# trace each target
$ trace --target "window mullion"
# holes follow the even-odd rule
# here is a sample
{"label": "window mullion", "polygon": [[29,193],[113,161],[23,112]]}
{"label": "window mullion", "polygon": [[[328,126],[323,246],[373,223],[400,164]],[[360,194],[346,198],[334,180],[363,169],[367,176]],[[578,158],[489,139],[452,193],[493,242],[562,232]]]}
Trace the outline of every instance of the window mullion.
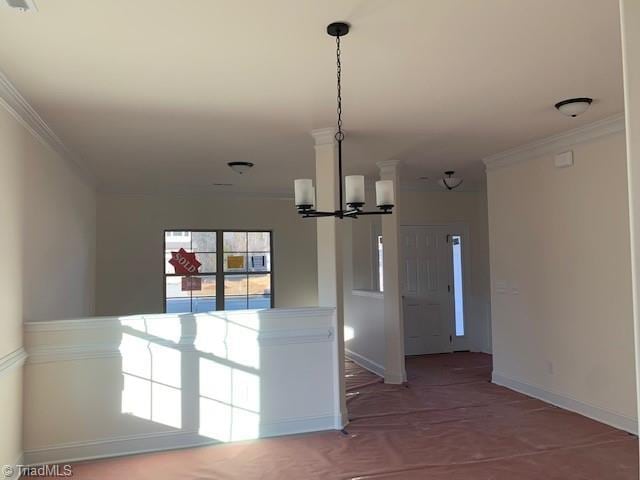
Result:
{"label": "window mullion", "polygon": [[217,230],[216,233],[216,310],[224,310],[225,306],[224,301],[224,243],[223,239],[224,235],[224,231]]}

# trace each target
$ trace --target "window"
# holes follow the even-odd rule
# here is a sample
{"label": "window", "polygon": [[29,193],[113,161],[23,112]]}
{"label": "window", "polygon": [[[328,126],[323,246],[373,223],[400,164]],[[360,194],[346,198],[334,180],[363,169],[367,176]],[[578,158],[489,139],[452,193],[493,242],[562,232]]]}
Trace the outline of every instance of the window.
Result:
{"label": "window", "polygon": [[383,240],[381,235],[377,235],[377,257],[378,263],[377,261],[378,267],[378,288],[380,292],[384,292],[383,269]]}
{"label": "window", "polygon": [[454,235],[451,237],[452,241],[453,281],[455,328],[456,336],[464,336],[464,309],[463,286],[463,274],[462,251],[462,237],[459,235]]}
{"label": "window", "polygon": [[[260,309],[273,307],[271,232],[265,231],[165,231],[164,241],[165,271],[165,313],[202,312],[216,310]],[[179,275],[171,263],[172,253],[181,250],[195,254],[195,259],[202,264],[197,275]]]}

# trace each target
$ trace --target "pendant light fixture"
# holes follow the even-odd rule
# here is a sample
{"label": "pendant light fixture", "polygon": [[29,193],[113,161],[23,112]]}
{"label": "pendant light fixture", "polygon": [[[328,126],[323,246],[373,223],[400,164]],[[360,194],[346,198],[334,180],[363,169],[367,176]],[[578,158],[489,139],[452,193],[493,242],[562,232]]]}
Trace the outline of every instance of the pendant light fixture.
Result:
{"label": "pendant light fixture", "polygon": [[[361,215],[391,214],[394,204],[393,182],[389,180],[376,181],[376,203],[379,211],[362,211],[365,204],[365,180],[363,175],[353,175],[345,177],[343,187],[342,168],[342,143],[344,139],[342,128],[341,66],[341,60],[340,39],[349,33],[349,24],[342,22],[335,22],[327,26],[327,33],[336,38],[337,92],[337,131],[335,135],[338,149],[338,174],[339,196],[339,209],[331,212],[316,211],[315,188],[311,179],[298,179],[294,181],[295,203],[298,213],[304,218],[327,217],[333,216],[339,218],[356,218]],[[346,202],[346,209],[343,207]]]}
{"label": "pendant light fixture", "polygon": [[445,173],[445,177],[441,178],[438,182],[439,185],[446,189],[450,191],[455,189],[459,187],[464,181],[460,178],[452,176],[456,173],[453,171],[447,171],[443,173]]}

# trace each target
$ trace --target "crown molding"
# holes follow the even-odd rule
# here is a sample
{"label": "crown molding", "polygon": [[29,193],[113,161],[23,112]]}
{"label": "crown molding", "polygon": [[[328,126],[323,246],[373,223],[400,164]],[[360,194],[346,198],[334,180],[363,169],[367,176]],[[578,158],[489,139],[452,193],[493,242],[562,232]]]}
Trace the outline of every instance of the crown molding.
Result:
{"label": "crown molding", "polygon": [[5,374],[14,369],[22,366],[27,358],[27,353],[23,347],[22,347],[0,358],[0,378]]}
{"label": "crown molding", "polygon": [[70,151],[37,112],[20,93],[1,70],[0,72],[0,105],[8,112],[38,140],[44,145],[49,148],[64,160],[68,162],[88,183],[95,187],[96,183],[95,176],[79,160],[77,156]]}
{"label": "crown molding", "polygon": [[380,171],[387,170],[394,170],[398,168],[400,166],[401,162],[402,161],[394,159],[391,159],[387,160],[383,160],[376,162],[376,164]]}
{"label": "crown molding", "polygon": [[571,146],[625,130],[625,117],[622,113],[571,130],[542,139],[487,157],[483,159],[487,171],[491,171],[548,154],[553,153],[560,153]]}

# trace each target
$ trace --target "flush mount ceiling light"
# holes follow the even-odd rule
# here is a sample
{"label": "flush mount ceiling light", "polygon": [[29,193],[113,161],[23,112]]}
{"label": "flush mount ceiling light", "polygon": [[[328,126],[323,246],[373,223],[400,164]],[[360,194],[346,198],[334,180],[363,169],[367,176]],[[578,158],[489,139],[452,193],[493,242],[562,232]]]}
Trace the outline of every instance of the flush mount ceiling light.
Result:
{"label": "flush mount ceiling light", "polygon": [[247,162],[237,161],[235,162],[231,162],[227,163],[228,166],[237,173],[239,174],[243,174],[247,172],[250,168],[254,166],[254,164],[250,162]]}
{"label": "flush mount ceiling light", "polygon": [[450,191],[455,189],[459,187],[464,181],[460,178],[454,177],[455,171],[447,171],[443,173],[445,173],[445,177],[441,178],[438,182],[439,185],[446,189]]}
{"label": "flush mount ceiling light", "polygon": [[0,5],[5,5],[10,8],[12,8],[21,12],[33,12],[37,11],[37,7],[34,0],[1,0]]}
{"label": "flush mount ceiling light", "polygon": [[342,143],[344,139],[344,134],[342,130],[341,65],[340,38],[348,34],[350,25],[343,22],[335,22],[327,26],[327,33],[336,38],[337,90],[337,130],[335,137],[338,148],[338,165],[339,209],[331,212],[316,211],[316,201],[315,188],[311,179],[298,179],[294,181],[295,203],[298,212],[303,218],[324,217],[333,216],[339,218],[356,218],[361,215],[391,214],[394,204],[393,182],[389,180],[376,181],[376,203],[379,211],[362,211],[365,204],[365,185],[364,176],[360,175],[345,176],[344,185],[346,192],[346,210],[343,206],[344,198],[342,174]]}
{"label": "flush mount ceiling light", "polygon": [[555,108],[565,115],[574,118],[580,115],[586,111],[594,100],[592,98],[584,97],[579,98],[574,98],[561,101],[555,104]]}

